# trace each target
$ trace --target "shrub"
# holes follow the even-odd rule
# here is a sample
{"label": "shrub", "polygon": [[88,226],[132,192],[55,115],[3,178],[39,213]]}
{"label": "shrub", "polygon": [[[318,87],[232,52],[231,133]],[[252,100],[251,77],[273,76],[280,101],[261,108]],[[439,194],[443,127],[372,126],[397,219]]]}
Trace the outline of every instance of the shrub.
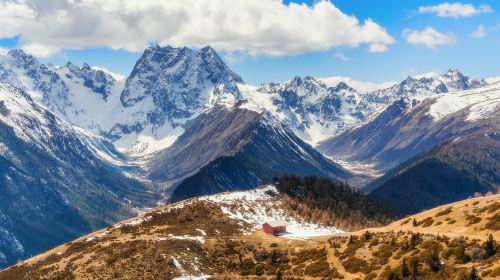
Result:
{"label": "shrub", "polygon": [[435,217],[438,217],[446,215],[452,212],[452,208],[451,206],[447,208],[437,213],[436,213]]}

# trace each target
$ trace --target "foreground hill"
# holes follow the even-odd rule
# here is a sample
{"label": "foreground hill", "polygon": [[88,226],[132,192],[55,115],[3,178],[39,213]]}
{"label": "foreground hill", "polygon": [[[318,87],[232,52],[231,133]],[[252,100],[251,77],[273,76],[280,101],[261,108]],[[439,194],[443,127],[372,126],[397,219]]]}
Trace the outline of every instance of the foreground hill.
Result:
{"label": "foreground hill", "polygon": [[452,237],[464,236],[474,239],[486,240],[490,234],[498,241],[500,238],[500,194],[472,198],[444,205],[401,219],[381,228],[377,228],[373,231],[411,231],[426,234],[440,234]]}
{"label": "foreground hill", "polygon": [[367,187],[368,190],[372,190],[370,194],[373,198],[388,204],[403,214],[414,213],[440,205],[464,199],[472,196],[476,193],[497,193],[500,185],[500,132],[496,130],[486,130],[455,139],[428,152],[413,158],[382,176]]}
{"label": "foreground hill", "polygon": [[[206,275],[223,274],[242,269],[250,273],[254,269],[253,258],[261,262],[271,256],[266,250],[278,246],[296,246],[295,244],[310,245],[309,239],[316,236],[326,236],[342,232],[347,229],[359,229],[363,227],[378,225],[389,220],[383,208],[370,201],[362,194],[344,185],[310,177],[304,188],[296,185],[297,180],[292,177],[274,186],[270,185],[250,191],[227,193],[190,199],[143,214],[134,219],[125,221],[51,250],[41,255],[0,273],[0,279],[41,279],[45,278],[71,279],[70,274],[79,279],[111,278],[132,279],[140,275],[145,275],[146,279],[159,279],[160,276],[169,279],[186,274]],[[281,238],[271,238],[262,234],[260,230],[263,222],[286,219],[288,232]],[[320,198],[315,198],[316,189],[322,186],[329,186],[330,190],[322,194]],[[328,215],[337,217],[323,223],[313,223]],[[281,187],[285,191],[299,194],[298,196],[290,195],[280,191]],[[299,274],[305,276],[317,273],[307,271]],[[275,255],[275,264],[283,257]],[[348,200],[350,204],[343,203],[340,198]],[[371,205],[370,211],[366,211],[365,205]],[[305,259],[300,262],[305,264],[310,261]],[[330,207],[314,205],[329,205]]]}
{"label": "foreground hill", "polygon": [[57,245],[117,221],[134,215],[137,208],[153,206],[158,197],[148,192],[144,185],[128,177],[120,167],[109,163],[108,161],[121,162],[120,155],[108,141],[73,127],[33,101],[24,91],[7,84],[0,83],[0,267],[12,264],[17,260],[37,254],[49,247]]}
{"label": "foreground hill", "polygon": [[[490,233],[497,241],[499,237],[500,195],[470,199],[411,216],[383,227],[349,233],[334,225],[316,224],[299,210],[307,205],[307,200],[312,198],[312,188],[290,188],[297,196],[284,194],[295,179],[289,177],[272,185],[244,192],[226,193],[186,200],[144,214],[73,241],[0,272],[0,279],[136,279],[140,276],[144,279],[228,279],[390,279],[398,279],[415,276],[421,279],[467,279],[472,274],[478,274],[485,279],[494,279],[500,275],[500,249],[495,241],[487,241]],[[271,220],[287,220],[287,232],[281,236],[264,235],[261,230],[262,223]],[[337,196],[353,199],[361,194],[357,193],[349,195],[337,185]],[[318,186],[318,181],[307,183],[305,178],[303,185]],[[363,213],[363,209],[350,208],[351,213]],[[368,224],[381,223],[372,219]]]}

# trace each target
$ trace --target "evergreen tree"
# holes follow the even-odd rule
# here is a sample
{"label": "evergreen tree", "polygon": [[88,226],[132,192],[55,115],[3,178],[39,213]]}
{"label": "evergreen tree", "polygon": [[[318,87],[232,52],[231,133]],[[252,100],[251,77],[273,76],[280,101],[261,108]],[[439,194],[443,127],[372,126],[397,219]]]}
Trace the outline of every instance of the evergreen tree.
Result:
{"label": "evergreen tree", "polygon": [[480,278],[477,274],[477,272],[474,266],[473,266],[468,275],[467,279],[470,280],[480,280]]}
{"label": "evergreen tree", "polygon": [[427,258],[427,263],[432,271],[436,272],[440,270],[441,268],[441,262],[439,257],[439,253],[437,249],[435,249],[431,251],[430,250],[430,254],[428,260]]}
{"label": "evergreen tree", "polygon": [[493,238],[492,234],[490,234],[484,246],[488,256],[491,257],[495,255],[496,253],[496,243],[494,239]]}
{"label": "evergreen tree", "polygon": [[404,278],[406,278],[410,276],[410,271],[408,266],[405,259],[404,261],[403,259],[403,262],[401,268],[401,276]]}
{"label": "evergreen tree", "polygon": [[282,274],[280,270],[278,269],[276,272],[276,280],[282,280],[283,278],[282,279]]}
{"label": "evergreen tree", "polygon": [[390,280],[400,280],[399,276],[394,272],[392,271],[390,272],[389,273],[387,279]]}
{"label": "evergreen tree", "polygon": [[418,258],[414,257],[410,260],[411,274],[411,279],[417,279],[418,273],[419,275],[418,269],[419,263]]}

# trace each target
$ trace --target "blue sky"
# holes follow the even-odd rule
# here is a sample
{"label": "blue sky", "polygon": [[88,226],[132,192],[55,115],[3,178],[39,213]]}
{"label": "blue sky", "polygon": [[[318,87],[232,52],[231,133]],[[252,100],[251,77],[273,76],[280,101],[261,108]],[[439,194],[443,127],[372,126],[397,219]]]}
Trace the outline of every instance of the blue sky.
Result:
{"label": "blue sky", "polygon": [[[242,76],[244,80],[252,84],[256,84],[267,81],[283,81],[297,75],[302,76],[309,75],[318,77],[335,76],[348,76],[358,80],[376,82],[403,79],[406,75],[434,71],[445,71],[449,68],[458,68],[463,72],[477,78],[499,76],[500,51],[500,1],[478,1],[458,2],[465,4],[471,4],[477,9],[486,4],[490,10],[472,16],[454,17],[442,17],[435,13],[419,13],[419,7],[434,6],[444,3],[444,1],[420,1],[406,0],[402,1],[362,0],[335,0],[331,2],[343,13],[355,17],[361,22],[369,18],[386,30],[395,42],[388,45],[386,52],[369,52],[367,45],[361,43],[358,47],[343,46],[322,50],[303,51],[296,54],[288,54],[276,56],[265,54],[253,54],[216,48],[233,70]],[[140,55],[140,51],[113,50],[106,47],[96,48],[91,47],[78,50],[64,48],[59,52],[39,59],[44,62],[51,62],[58,65],[71,61],[76,64],[86,63],[107,68],[118,73],[127,75]],[[404,30],[421,31],[428,27],[451,38],[453,42],[444,43],[433,48],[422,44],[410,44]],[[23,39],[23,34],[14,37],[0,39],[0,47],[9,48],[19,47]],[[484,31],[479,38],[471,36],[482,24]],[[312,1],[298,1],[312,6]]]}

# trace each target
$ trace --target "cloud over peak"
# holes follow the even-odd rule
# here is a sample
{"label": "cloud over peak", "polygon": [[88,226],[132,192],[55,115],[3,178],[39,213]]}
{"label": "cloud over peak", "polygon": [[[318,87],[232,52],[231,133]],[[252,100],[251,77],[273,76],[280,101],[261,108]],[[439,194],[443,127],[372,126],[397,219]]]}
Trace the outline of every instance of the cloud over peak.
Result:
{"label": "cloud over peak", "polygon": [[219,50],[231,52],[239,52],[249,55],[267,55],[271,56],[292,55],[313,51],[320,51],[342,46],[354,48],[365,44],[370,52],[384,52],[394,40],[385,29],[370,19],[360,22],[356,17],[347,15],[342,12],[329,1],[318,1],[311,5],[290,3],[285,5],[282,1],[270,0],[249,1],[241,0],[173,0],[167,1],[137,0],[55,0],[50,2],[39,0],[16,0],[10,1],[0,0],[0,39],[19,35],[22,48],[35,55],[48,56],[65,49],[77,49],[101,47],[139,51],[147,47],[148,42],[155,41],[165,45],[199,47],[210,45]]}
{"label": "cloud over peak", "polygon": [[432,6],[423,6],[419,7],[419,13],[434,14],[440,17],[449,17],[453,18],[468,17],[483,13],[491,13],[492,11],[491,7],[487,5],[481,5],[477,7],[471,4],[451,3],[446,2],[444,3]]}

